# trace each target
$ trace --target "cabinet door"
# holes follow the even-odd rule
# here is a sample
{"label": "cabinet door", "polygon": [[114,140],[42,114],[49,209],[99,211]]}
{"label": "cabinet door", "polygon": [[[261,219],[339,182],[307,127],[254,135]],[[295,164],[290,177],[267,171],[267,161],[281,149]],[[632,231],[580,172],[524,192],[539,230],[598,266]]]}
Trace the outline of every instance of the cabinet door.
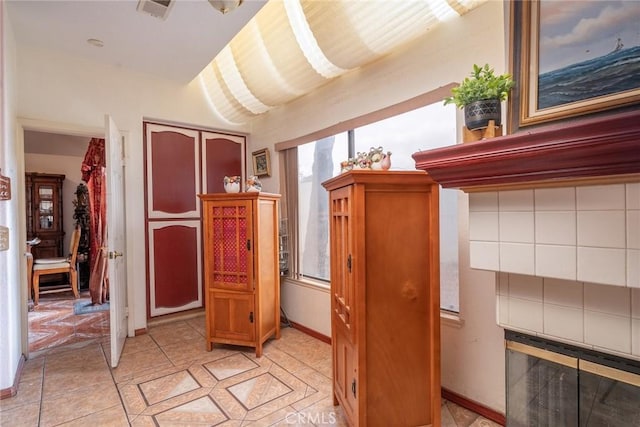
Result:
{"label": "cabinet door", "polygon": [[332,329],[334,368],[334,390],[335,396],[343,406],[348,418],[357,425],[358,415],[357,397],[359,393],[357,381],[357,368],[358,350],[356,344],[356,310],[355,277],[356,261],[354,257],[354,224],[352,220],[354,215],[353,196],[353,186],[348,186],[330,192],[331,213],[330,224],[332,237],[331,242],[331,289]]}
{"label": "cabinet door", "polygon": [[252,224],[252,202],[248,201],[222,201],[206,205],[208,219],[209,237],[207,241],[210,267],[207,273],[209,277],[207,282],[211,288],[238,291],[253,292],[253,260],[254,246]]}
{"label": "cabinet door", "polygon": [[37,183],[34,185],[35,197],[35,203],[33,204],[35,220],[34,228],[36,233],[60,231],[59,204],[57,203],[59,196],[59,187],[53,183]]}
{"label": "cabinet door", "polygon": [[217,340],[229,340],[235,343],[242,342],[253,343],[255,336],[255,323],[254,298],[253,294],[225,292],[210,290],[210,296],[209,301],[211,305],[208,318],[210,323],[210,328],[211,336]]}
{"label": "cabinet door", "polygon": [[339,399],[348,418],[352,420],[357,420],[357,399],[360,393],[357,382],[357,370],[356,366],[357,358],[357,353],[355,347],[340,329],[333,335],[335,342],[333,345],[333,351],[334,385],[336,397]]}
{"label": "cabinet door", "polygon": [[331,275],[332,314],[335,319],[335,324],[353,343],[355,331],[355,291],[354,274],[355,264],[353,246],[353,229],[352,218],[353,214],[352,197],[353,188],[349,186],[332,191],[330,196],[331,210],[331,233],[334,238],[331,239],[331,254],[332,258]]}

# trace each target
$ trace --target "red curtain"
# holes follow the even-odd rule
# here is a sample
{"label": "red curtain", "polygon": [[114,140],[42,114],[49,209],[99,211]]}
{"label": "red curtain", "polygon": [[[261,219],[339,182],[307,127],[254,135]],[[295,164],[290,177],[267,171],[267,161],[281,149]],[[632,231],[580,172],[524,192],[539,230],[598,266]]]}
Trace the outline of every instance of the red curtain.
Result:
{"label": "red curtain", "polygon": [[[87,184],[89,194],[90,218],[90,262],[92,274],[101,270],[98,265],[101,258],[98,253],[104,245],[104,238],[106,238],[106,215],[105,140],[100,138],[92,138],[82,164],[82,178]],[[106,278],[102,280],[92,277],[90,281],[90,291],[91,299],[93,304],[101,304],[105,302],[107,298],[107,287],[103,284],[106,282]]]}

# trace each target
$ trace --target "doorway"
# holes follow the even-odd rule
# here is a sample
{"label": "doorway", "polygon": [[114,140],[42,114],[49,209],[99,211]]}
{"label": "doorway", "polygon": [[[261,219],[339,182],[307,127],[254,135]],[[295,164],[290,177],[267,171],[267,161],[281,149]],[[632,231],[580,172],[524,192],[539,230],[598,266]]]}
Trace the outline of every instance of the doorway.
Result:
{"label": "doorway", "polygon": [[[110,333],[110,314],[108,309],[95,311],[83,309],[86,304],[79,304],[90,300],[88,285],[88,274],[90,269],[79,264],[78,284],[80,297],[77,301],[71,291],[41,294],[37,308],[27,302],[26,318],[24,323],[27,327],[25,345],[29,353],[39,354],[55,347],[70,345],[92,340],[108,340]],[[62,256],[66,256],[69,249],[71,236],[76,223],[76,213],[77,193],[82,182],[81,165],[92,137],[104,138],[104,129],[75,129],[70,132],[39,126],[32,127],[23,126],[24,173],[34,172],[50,174],[64,175],[62,187],[62,229],[65,231]],[[27,301],[31,301],[31,296],[27,294]]]}

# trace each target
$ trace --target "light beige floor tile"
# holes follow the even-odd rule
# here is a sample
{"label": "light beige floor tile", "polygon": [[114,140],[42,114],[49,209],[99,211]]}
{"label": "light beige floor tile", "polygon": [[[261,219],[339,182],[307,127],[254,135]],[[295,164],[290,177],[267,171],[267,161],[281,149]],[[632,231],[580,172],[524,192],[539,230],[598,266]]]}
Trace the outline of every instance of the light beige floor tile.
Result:
{"label": "light beige floor tile", "polygon": [[21,378],[18,388],[17,394],[13,397],[0,400],[0,413],[22,406],[33,403],[40,403],[42,395],[42,376],[31,375],[26,378]]}
{"label": "light beige floor tile", "polygon": [[[188,319],[154,326],[149,329],[149,334],[127,339],[119,366],[113,370],[109,368],[109,338],[105,337],[86,342],[79,342],[48,350],[26,362],[18,396],[0,402],[0,425],[31,426],[65,425],[72,426],[123,426],[128,424],[135,427],[188,425],[251,426],[274,426],[347,425],[342,408],[333,405],[331,349],[329,345],[292,328],[283,328],[281,340],[270,339],[265,343],[263,357],[257,358],[253,348],[217,344],[211,352],[206,351],[204,336],[204,315]],[[444,401],[441,410],[443,427],[497,426],[491,422],[450,402]]]}
{"label": "light beige floor tile", "polygon": [[19,427],[38,427],[40,403],[36,402],[27,404],[13,407],[9,409],[9,408],[0,412],[0,425],[4,426]]}
{"label": "light beige floor tile", "polygon": [[78,389],[68,393],[60,394],[53,398],[43,398],[41,410],[41,427],[54,426],[62,423],[71,421],[120,404],[120,400],[116,388],[114,384],[103,383],[95,386],[89,384],[88,387]]}
{"label": "light beige floor tile", "polygon": [[158,344],[154,341],[150,335],[147,334],[138,336],[135,337],[127,338],[121,355],[126,355],[137,352],[146,351],[157,348]]}
{"label": "light beige floor tile", "polygon": [[158,347],[147,351],[128,354],[121,357],[118,367],[113,369],[112,373],[117,383],[128,381],[137,376],[148,374],[161,369],[171,366],[171,362],[163,352]]}
{"label": "light beige floor tile", "polygon": [[139,387],[146,401],[151,405],[191,391],[200,388],[200,386],[193,376],[187,371],[183,370],[163,377],[139,384]]}
{"label": "light beige floor tile", "polygon": [[294,357],[283,351],[274,347],[264,351],[264,355],[291,373],[295,373],[307,367],[307,365]]}
{"label": "light beige floor tile", "polygon": [[448,406],[444,400],[442,401],[441,410],[441,426],[444,427],[457,427],[457,425],[450,411],[449,412]]}
{"label": "light beige floor tile", "polygon": [[209,396],[204,396],[158,414],[154,417],[159,426],[182,425],[195,425],[210,426],[217,425],[229,419],[225,414],[215,403]]}
{"label": "light beige floor tile", "polygon": [[209,394],[212,389],[206,388],[198,388],[198,389],[187,392],[149,406],[143,411],[141,415],[150,415],[154,416],[156,415],[198,399]]}
{"label": "light beige floor tile", "polygon": [[210,393],[210,397],[217,403],[219,407],[223,408],[231,420],[244,420],[248,411],[227,389],[216,387]]}
{"label": "light beige floor tile", "polygon": [[499,427],[500,425],[494,422],[483,417],[479,417],[469,426],[472,427]]}
{"label": "light beige floor tile", "polygon": [[[105,363],[101,361],[95,364],[91,364],[72,366],[66,366],[48,373],[44,376],[43,397],[48,398],[56,396],[61,394],[64,395],[79,389],[87,387],[88,385],[95,386],[106,383],[107,384],[113,385],[113,380],[110,372]],[[64,383],[64,387],[59,386]]]}
{"label": "light beige floor tile", "polygon": [[158,345],[162,347],[168,345],[185,341],[191,341],[197,339],[204,341],[202,335],[185,321],[176,322],[153,327],[149,329],[148,333]]}
{"label": "light beige floor tile", "polygon": [[66,423],[60,424],[60,426],[69,427],[85,427],[89,426],[112,427],[122,427],[128,425],[128,419],[121,405],[116,405],[110,408],[90,414],[86,416]]}
{"label": "light beige floor tile", "polygon": [[152,416],[138,415],[134,420],[130,421],[130,423],[131,427],[157,427],[157,425],[154,420]]}
{"label": "light beige floor tile", "polygon": [[478,417],[478,415],[449,401],[448,401],[445,403],[455,422],[457,426],[463,427],[467,427],[471,425]]}

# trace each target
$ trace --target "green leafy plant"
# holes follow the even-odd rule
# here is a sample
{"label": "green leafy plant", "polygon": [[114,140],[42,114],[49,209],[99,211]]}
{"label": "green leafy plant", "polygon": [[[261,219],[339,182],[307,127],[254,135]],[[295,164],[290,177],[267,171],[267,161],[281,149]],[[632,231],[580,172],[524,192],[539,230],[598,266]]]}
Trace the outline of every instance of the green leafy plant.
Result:
{"label": "green leafy plant", "polygon": [[515,83],[509,74],[495,75],[494,69],[485,64],[483,68],[474,63],[471,77],[466,77],[459,86],[451,89],[452,95],[444,99],[444,105],[453,104],[462,109],[465,106],[473,102],[482,100],[497,99],[501,101],[506,100],[510,91],[513,87]]}

